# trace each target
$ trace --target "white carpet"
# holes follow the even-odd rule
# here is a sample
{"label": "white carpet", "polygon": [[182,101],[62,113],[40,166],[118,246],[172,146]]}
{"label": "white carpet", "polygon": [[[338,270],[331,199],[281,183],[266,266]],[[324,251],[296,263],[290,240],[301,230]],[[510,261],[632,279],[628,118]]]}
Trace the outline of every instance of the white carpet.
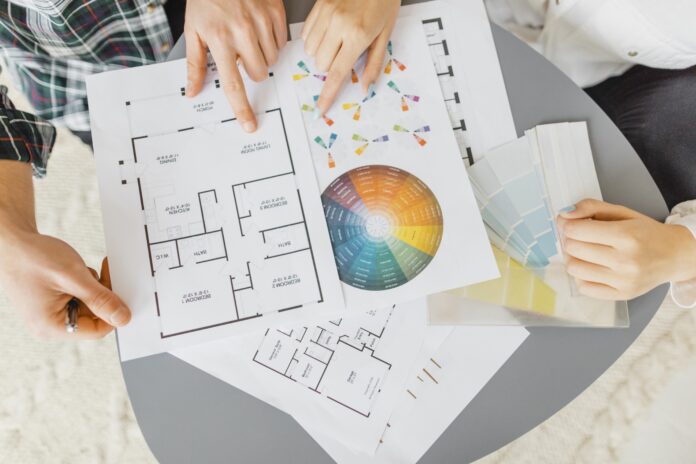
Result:
{"label": "white carpet", "polygon": [[[7,302],[0,297],[0,462],[28,464],[63,463],[77,464],[154,462],[134,419],[119,367],[113,335],[101,341],[76,344],[34,341]],[[645,425],[655,422],[650,419],[685,401],[694,401],[684,392],[694,388],[696,375],[680,382],[681,387],[666,387],[686,366],[696,363],[696,312],[681,311],[667,304],[634,345],[607,373],[570,405],[546,422],[521,438],[481,461],[485,463],[587,463],[629,462],[647,448],[658,451],[649,456],[696,456],[696,439],[687,433],[696,429],[696,420],[689,414],[682,414],[679,430],[686,432],[687,443],[680,442],[678,451],[671,454],[664,441],[649,440],[656,435]],[[92,154],[74,137],[63,130],[59,136],[47,179],[36,184],[39,230],[63,238],[80,252],[90,266],[97,268],[105,252]],[[662,409],[665,391],[672,401]]]}

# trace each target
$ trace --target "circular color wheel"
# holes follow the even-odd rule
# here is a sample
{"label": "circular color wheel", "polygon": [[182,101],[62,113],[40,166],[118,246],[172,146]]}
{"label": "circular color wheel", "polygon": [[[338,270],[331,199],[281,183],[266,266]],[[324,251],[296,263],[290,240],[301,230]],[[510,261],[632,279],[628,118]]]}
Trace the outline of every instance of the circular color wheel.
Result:
{"label": "circular color wheel", "polygon": [[380,165],[368,165],[348,171],[333,181],[321,195],[341,282],[365,290],[377,291],[394,288],[407,283],[423,271],[433,258],[440,244],[443,232],[443,219],[440,206],[434,194],[422,181],[410,173],[395,167]]}

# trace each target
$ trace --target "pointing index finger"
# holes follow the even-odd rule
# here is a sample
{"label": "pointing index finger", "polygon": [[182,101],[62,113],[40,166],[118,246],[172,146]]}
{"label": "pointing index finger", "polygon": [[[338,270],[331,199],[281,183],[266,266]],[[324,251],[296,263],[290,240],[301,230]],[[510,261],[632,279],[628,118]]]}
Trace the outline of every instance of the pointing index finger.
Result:
{"label": "pointing index finger", "polygon": [[255,132],[257,125],[256,118],[247,97],[245,86],[236,61],[236,52],[228,47],[216,45],[209,45],[212,55],[215,60],[220,76],[221,86],[233,110],[238,121],[246,132]]}
{"label": "pointing index finger", "polygon": [[335,59],[331,67],[319,98],[317,104],[322,114],[326,113],[333,103],[350,73],[353,66],[362,53],[359,49],[344,42],[342,47]]}
{"label": "pointing index finger", "polygon": [[187,76],[187,84],[186,95],[192,97],[198,94],[203,85],[207,69],[207,55],[205,47],[198,36],[194,33],[188,33],[186,37]]}

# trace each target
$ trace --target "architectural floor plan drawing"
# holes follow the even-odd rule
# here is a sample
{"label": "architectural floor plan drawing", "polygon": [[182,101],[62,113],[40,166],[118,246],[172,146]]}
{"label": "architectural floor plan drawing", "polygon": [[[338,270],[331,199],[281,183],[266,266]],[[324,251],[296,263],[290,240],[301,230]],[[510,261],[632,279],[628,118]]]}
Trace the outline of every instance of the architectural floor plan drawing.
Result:
{"label": "architectural floor plan drawing", "polygon": [[[143,344],[141,337],[130,338],[136,334],[146,335],[148,350],[133,349],[138,355],[161,351],[191,339],[208,340],[212,331],[221,335],[264,328],[278,321],[295,321],[322,307],[337,313],[343,307],[322,212],[305,141],[293,137],[292,115],[289,119],[270,78],[257,102],[259,130],[247,135],[235,119],[212,71],[207,87],[200,96],[190,99],[174,82],[154,92],[142,83],[164,78],[162,71],[156,65],[141,72],[140,92],[121,91],[120,97],[112,97],[120,112],[101,102],[106,98],[95,99],[93,118],[96,122],[95,146],[102,179],[102,195],[117,205],[104,219],[118,225],[106,228],[115,288],[131,280],[131,301],[127,301],[136,314],[133,325],[118,331],[122,353]],[[117,139],[98,128],[106,109],[112,109],[109,121],[123,128]],[[111,75],[106,74],[90,87],[108,87]],[[143,272],[128,265],[136,261],[148,261]]]}
{"label": "architectural floor plan drawing", "polygon": [[443,20],[440,16],[422,20],[431,55],[433,61],[452,126],[462,158],[469,164],[473,164],[474,158],[467,130],[463,107],[463,96],[457,81],[455,73],[450,50],[451,44],[444,30]]}
{"label": "architectural floor plan drawing", "polygon": [[369,417],[372,404],[391,368],[391,364],[375,354],[395,307],[379,311],[375,310],[356,316],[327,322],[321,325],[285,330],[277,328],[267,330],[263,340],[253,357],[253,361],[287,378],[297,382],[356,413]]}
{"label": "architectural floor plan drawing", "polygon": [[469,327],[449,328],[438,334],[430,333],[435,327],[428,327],[430,343],[425,343],[415,362],[388,423],[375,449],[368,453],[362,452],[343,440],[341,436],[333,434],[328,429],[310,421],[299,420],[300,424],[338,464],[393,464],[418,462],[425,453],[490,380],[493,376],[529,335],[523,327]]}
{"label": "architectural floor plan drawing", "polygon": [[427,328],[425,316],[427,311],[425,300],[421,299],[410,303],[353,313],[339,319],[313,324],[270,328],[261,334],[227,339],[174,351],[175,356],[294,416],[301,423],[308,423],[327,428],[357,449],[367,453],[373,453],[401,394],[416,356],[422,346]]}
{"label": "architectural floor plan drawing", "polygon": [[[398,16],[416,18],[421,21],[453,128],[465,165],[469,166],[481,158],[485,152],[516,137],[516,132],[494,43],[488,21],[481,21],[481,16],[486,14],[481,5],[449,0],[432,0],[403,6]],[[475,41],[479,46],[470,46]]]}
{"label": "architectural floor plan drawing", "polygon": [[[157,310],[162,326],[162,337],[169,337],[222,324],[228,324],[262,316],[266,313],[296,309],[308,304],[322,303],[322,291],[304,215],[301,194],[298,190],[280,109],[273,109],[259,117],[265,134],[251,136],[260,140],[241,144],[242,131],[234,119],[199,127],[184,128],[171,133],[133,138],[133,165],[144,218],[144,230],[155,287]],[[233,171],[216,181],[214,176],[205,175],[210,166],[201,162],[201,152],[215,151],[217,147],[227,147],[230,155],[236,154],[240,157]],[[123,189],[135,184],[124,176]],[[197,182],[180,182],[183,177]],[[127,160],[118,160],[123,169]]]}

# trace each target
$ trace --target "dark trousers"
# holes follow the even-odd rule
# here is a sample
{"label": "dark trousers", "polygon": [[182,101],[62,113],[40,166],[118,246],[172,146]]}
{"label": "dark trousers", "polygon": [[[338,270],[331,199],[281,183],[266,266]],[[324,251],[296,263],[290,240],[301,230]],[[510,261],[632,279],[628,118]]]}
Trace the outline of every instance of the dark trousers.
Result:
{"label": "dark trousers", "polygon": [[696,66],[682,70],[664,70],[635,66],[622,75],[611,78],[585,90],[615,123],[634,148],[655,181],[670,209],[678,203],[696,198]]}

